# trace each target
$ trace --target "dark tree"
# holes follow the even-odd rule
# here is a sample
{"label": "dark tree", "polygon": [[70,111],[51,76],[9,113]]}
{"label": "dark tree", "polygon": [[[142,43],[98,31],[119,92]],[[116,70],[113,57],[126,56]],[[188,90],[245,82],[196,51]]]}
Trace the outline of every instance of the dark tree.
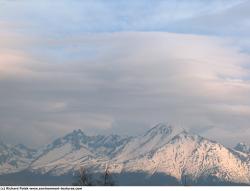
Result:
{"label": "dark tree", "polygon": [[107,164],[104,174],[104,186],[114,186],[114,180],[113,182],[112,177],[110,171],[109,170],[110,168]]}
{"label": "dark tree", "polygon": [[107,165],[105,169],[104,174],[99,174],[99,178],[97,174],[92,174],[87,170],[82,167],[80,168],[79,173],[77,176],[77,180],[78,179],[73,185],[74,186],[113,186],[115,185],[110,172],[109,169],[110,169],[108,165]]}
{"label": "dark tree", "polygon": [[77,176],[78,180],[76,181],[77,182],[72,184],[75,186],[91,186],[95,185],[93,183],[92,177],[90,173],[87,173],[87,169],[86,171],[82,166],[79,171],[79,174]]}

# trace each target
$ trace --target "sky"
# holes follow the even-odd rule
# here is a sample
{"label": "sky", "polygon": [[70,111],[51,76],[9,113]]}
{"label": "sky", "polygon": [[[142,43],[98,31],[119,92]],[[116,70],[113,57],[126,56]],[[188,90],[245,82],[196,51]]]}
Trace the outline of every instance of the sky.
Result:
{"label": "sky", "polygon": [[116,133],[124,135],[138,135],[160,122],[167,123],[185,128],[190,131],[230,146],[243,141],[250,145],[250,0],[172,0],[168,1],[158,0],[53,0],[0,0],[0,140],[10,144],[22,143],[34,147],[38,147],[76,129],[81,129],[88,134],[105,134]]}

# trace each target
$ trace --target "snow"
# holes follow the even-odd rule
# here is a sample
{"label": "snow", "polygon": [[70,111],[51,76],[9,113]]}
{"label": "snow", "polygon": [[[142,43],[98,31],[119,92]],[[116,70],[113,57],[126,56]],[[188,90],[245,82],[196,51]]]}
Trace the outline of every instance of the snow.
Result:
{"label": "snow", "polygon": [[131,159],[140,155],[142,155],[150,151],[157,150],[155,149],[159,148],[164,145],[173,137],[177,134],[184,130],[183,129],[175,128],[174,129],[171,125],[159,124],[158,124],[143,135],[142,136],[136,137],[132,140],[125,146],[121,152],[123,154],[120,154],[117,158],[117,160],[124,160],[124,158],[129,159]]}
{"label": "snow", "polygon": [[113,164],[121,168],[116,171],[129,172],[137,172],[144,171],[152,175],[157,172],[164,173],[168,175],[172,176],[176,178],[180,181],[184,175],[187,175],[194,180],[204,176],[212,175],[217,177],[223,181],[228,181],[240,183],[249,183],[249,170],[247,164],[240,160],[235,156],[226,148],[220,144],[216,143],[195,135],[191,135],[185,132],[182,132],[171,140],[165,145],[154,152],[153,153],[149,153],[141,157],[140,156],[134,159],[122,164]]}
{"label": "snow", "polygon": [[35,151],[26,147],[22,145],[18,145],[14,146],[7,145],[1,142],[0,143],[0,174],[12,173],[20,171],[27,168],[29,165],[34,159],[37,156]]}
{"label": "snow", "polygon": [[47,164],[60,159],[67,155],[72,149],[72,145],[70,144],[66,144],[61,147],[57,148],[56,148],[50,151],[44,155],[43,155],[35,161],[32,165],[33,166],[39,166]]}

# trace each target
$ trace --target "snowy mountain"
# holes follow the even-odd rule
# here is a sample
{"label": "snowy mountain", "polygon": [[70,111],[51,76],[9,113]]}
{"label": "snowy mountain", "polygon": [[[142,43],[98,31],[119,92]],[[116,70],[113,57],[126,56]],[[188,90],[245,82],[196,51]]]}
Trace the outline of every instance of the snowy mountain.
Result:
{"label": "snowy mountain", "polygon": [[44,150],[42,155],[40,156],[31,164],[30,169],[37,172],[46,173],[50,172],[57,175],[64,174],[68,172],[77,170],[80,166],[84,166],[99,167],[102,163],[100,162],[105,161],[105,165],[107,161],[111,160],[111,159],[131,138],[129,137],[123,138],[117,135],[101,136],[88,136],[84,134],[81,130],[76,130],[62,138],[57,139],[53,143],[48,145]]}
{"label": "snowy mountain", "polygon": [[2,142],[0,142],[0,174],[11,173],[20,171],[27,168],[31,162],[35,159],[36,155],[36,151],[28,148],[25,146],[20,144],[18,145],[13,146],[7,145]]}
{"label": "snowy mountain", "polygon": [[208,177],[221,182],[250,183],[249,165],[243,161],[222,145],[196,135],[192,135],[184,131],[174,137],[166,144],[160,148],[154,151],[125,162],[119,162],[113,165],[113,170],[118,173],[125,172],[138,172],[142,171],[146,172],[151,176],[157,173],[163,173],[170,176],[175,177],[178,181],[182,182],[184,176],[188,177],[190,182],[195,183],[198,181],[205,181]]}
{"label": "snowy mountain", "polygon": [[147,131],[144,135],[133,138],[128,144],[126,144],[119,154],[116,157],[117,160],[121,160],[122,161],[130,159],[132,159],[141,155],[143,155],[149,152],[151,152],[163,146],[168,142],[176,135],[182,131],[184,130],[180,128],[174,128],[170,125],[168,125],[160,123],[155,126],[151,129]]}
{"label": "snowy mountain", "polygon": [[[33,151],[18,146],[10,148],[3,144],[0,147],[2,161],[3,156],[12,156],[5,159],[3,164],[11,164],[12,159],[18,161],[19,167],[13,169],[18,170],[25,169],[32,173],[41,174],[47,174],[55,176],[60,176],[72,173],[76,171],[81,167],[89,169],[94,173],[102,173],[108,164],[110,172],[126,180],[133,175],[133,181],[136,180],[139,185],[149,182],[149,180],[160,175],[164,175],[160,180],[166,183],[170,179],[176,180],[175,184],[182,184],[184,180],[188,180],[189,184],[195,184],[214,185],[219,183],[223,184],[227,183],[250,184],[250,154],[246,152],[249,151],[247,146],[243,144],[239,144],[233,149],[228,148],[218,143],[188,132],[183,129],[174,127],[170,125],[158,124],[140,136],[134,137],[122,137],[118,135],[100,136],[90,136],[86,135],[80,130],[76,130],[69,134],[56,140],[47,146],[41,151],[39,156]],[[138,174],[146,174],[142,182],[138,183]],[[1,167],[1,173],[12,172]],[[17,148],[22,151],[18,152],[12,152]],[[130,175],[125,178],[120,175]],[[25,161],[23,164],[19,161]],[[129,181],[127,185],[132,184]],[[8,155],[5,153],[12,153]],[[14,155],[13,153],[20,153]]]}

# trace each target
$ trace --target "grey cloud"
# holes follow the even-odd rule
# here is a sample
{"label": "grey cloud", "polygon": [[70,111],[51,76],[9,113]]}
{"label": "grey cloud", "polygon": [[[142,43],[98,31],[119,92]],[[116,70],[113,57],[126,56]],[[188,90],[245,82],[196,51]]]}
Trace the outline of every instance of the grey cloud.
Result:
{"label": "grey cloud", "polygon": [[[247,131],[249,120],[248,116],[240,114],[248,112],[250,87],[248,80],[236,81],[231,79],[240,79],[244,76],[249,76],[249,71],[243,66],[248,59],[248,55],[239,52],[222,39],[211,37],[165,33],[113,33],[109,34],[98,34],[77,36],[60,39],[54,41],[51,49],[41,52],[39,47],[34,51],[24,54],[28,62],[22,63],[15,59],[15,66],[29,69],[30,73],[6,73],[3,69],[4,77],[0,79],[1,98],[0,103],[1,138],[10,142],[21,142],[36,146],[45,143],[74,129],[80,128],[90,133],[110,133],[135,134],[148,128],[156,123],[164,121],[183,126],[197,132],[201,131],[196,127],[201,127],[203,135],[212,137],[211,128],[206,131],[204,127],[212,126],[229,133],[240,127]],[[231,136],[223,136],[223,142],[228,145],[232,143]],[[61,58],[53,57],[55,51],[61,51]],[[52,42],[44,38],[44,44]],[[57,44],[61,49],[57,50]]]}

